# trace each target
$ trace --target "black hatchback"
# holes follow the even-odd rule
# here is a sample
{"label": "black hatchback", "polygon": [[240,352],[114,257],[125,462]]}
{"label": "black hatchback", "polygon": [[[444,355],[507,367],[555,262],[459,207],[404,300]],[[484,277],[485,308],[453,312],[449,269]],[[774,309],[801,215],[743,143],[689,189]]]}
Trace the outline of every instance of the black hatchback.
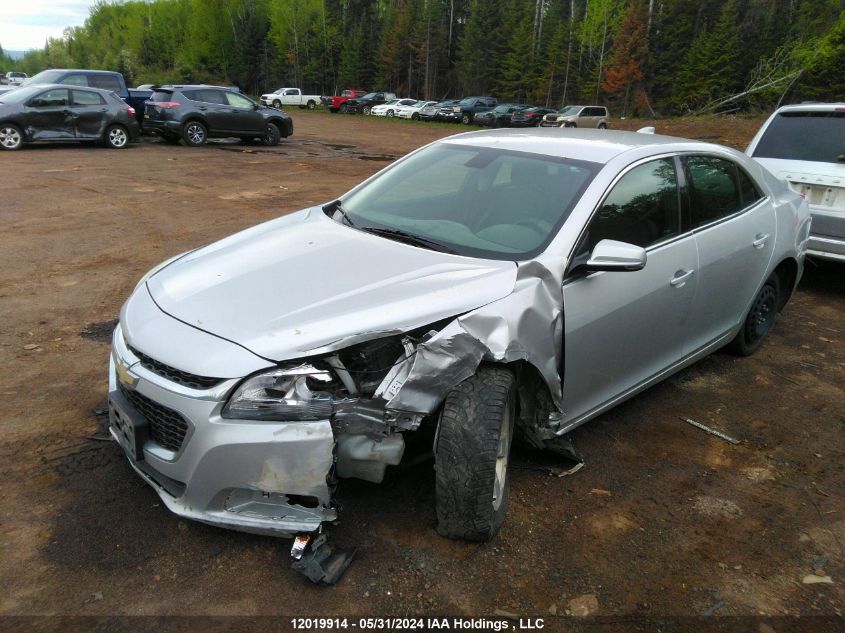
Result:
{"label": "black hatchback", "polygon": [[263,106],[236,91],[208,85],[156,86],[150,99],[145,104],[143,127],[145,132],[160,135],[169,142],[177,143],[181,140],[190,146],[201,146],[210,138],[224,138],[259,139],[264,145],[277,145],[281,139],[293,134],[293,124],[289,115],[277,109]]}
{"label": "black hatchback", "polygon": [[25,143],[44,141],[52,142],[101,141],[107,146],[118,149],[124,148],[139,135],[139,128],[134,109],[113,92],[106,90],[60,85],[39,85],[22,87],[0,95],[0,148],[7,150],[18,150]]}

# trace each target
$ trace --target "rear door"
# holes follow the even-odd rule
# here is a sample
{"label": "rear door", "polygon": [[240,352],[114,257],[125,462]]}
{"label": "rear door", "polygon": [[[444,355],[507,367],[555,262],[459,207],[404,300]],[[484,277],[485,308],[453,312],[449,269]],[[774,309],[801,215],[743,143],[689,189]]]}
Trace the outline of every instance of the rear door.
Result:
{"label": "rear door", "polygon": [[695,302],[693,325],[690,332],[695,341],[695,347],[700,348],[729,333],[743,318],[764,278],[773,254],[776,235],[776,219],[771,202],[748,174],[732,160],[718,156],[691,154],[682,158],[689,184],[690,222],[695,234],[699,253],[699,292]]}
{"label": "rear door", "polygon": [[72,103],[71,108],[74,113],[77,137],[91,139],[101,138],[110,117],[109,112],[109,107],[101,94],[88,90],[72,89]]}
{"label": "rear door", "polygon": [[70,90],[66,88],[54,88],[45,91],[35,96],[27,103],[26,126],[34,128],[31,137],[35,140],[43,140],[54,139],[58,140],[75,138],[75,123],[74,114],[70,107]]}
{"label": "rear door", "polygon": [[[695,236],[682,232],[678,164],[672,156],[635,164],[614,183],[594,214],[580,240],[563,287],[564,305],[564,382],[563,393],[567,424],[594,413],[680,360],[686,355],[690,315],[696,291],[698,263]],[[578,265],[586,262],[594,246],[602,239],[611,239],[645,247],[648,261],[642,270],[634,272],[594,272],[586,275]]]}
{"label": "rear door", "polygon": [[196,102],[195,107],[205,120],[211,134],[229,132],[230,118],[230,108],[222,90],[211,88],[201,88],[182,92],[186,97]]}

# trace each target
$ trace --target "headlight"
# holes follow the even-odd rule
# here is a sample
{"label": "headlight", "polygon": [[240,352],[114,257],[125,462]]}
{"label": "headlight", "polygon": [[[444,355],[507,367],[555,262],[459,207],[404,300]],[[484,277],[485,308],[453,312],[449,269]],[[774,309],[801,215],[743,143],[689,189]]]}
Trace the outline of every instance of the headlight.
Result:
{"label": "headlight", "polygon": [[334,380],[332,374],[307,364],[294,367],[274,370],[254,376],[244,381],[229,399],[221,414],[223,418],[287,421],[311,421],[328,419],[332,411],[332,395],[326,390]]}

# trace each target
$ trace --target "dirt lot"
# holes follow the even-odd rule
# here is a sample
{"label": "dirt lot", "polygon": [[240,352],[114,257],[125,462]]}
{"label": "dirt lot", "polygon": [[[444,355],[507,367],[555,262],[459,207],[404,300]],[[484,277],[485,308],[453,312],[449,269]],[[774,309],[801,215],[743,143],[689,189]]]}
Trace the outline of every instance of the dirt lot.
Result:
{"label": "dirt lot", "polygon": [[[383,486],[344,481],[339,493],[345,508],[332,534],[337,543],[359,547],[358,556],[339,586],[315,588],[288,568],[289,542],[240,534],[177,519],[133,472],[114,443],[94,440],[102,434],[108,348],[111,323],[141,274],[159,261],[277,215],[333,198],[408,150],[458,130],[452,127],[294,111],[296,135],[273,149],[222,142],[196,150],[148,140],[124,151],[54,145],[1,154],[0,329],[0,614],[279,614],[322,615],[493,614],[497,610],[523,615],[563,616],[579,596],[594,595],[603,616],[841,615],[845,609],[845,266],[810,264],[798,291],[760,353],[743,360],[718,353],[572,433],[587,466],[567,478],[550,473],[566,465],[549,455],[518,451],[515,457],[509,518],[490,545],[453,543],[436,536],[431,462],[393,471]],[[760,123],[759,118],[657,122],[658,131],[744,146]],[[710,424],[743,441],[736,447],[680,422],[679,415]],[[803,584],[811,573],[832,578],[832,584]],[[627,128],[653,123],[628,121]]]}

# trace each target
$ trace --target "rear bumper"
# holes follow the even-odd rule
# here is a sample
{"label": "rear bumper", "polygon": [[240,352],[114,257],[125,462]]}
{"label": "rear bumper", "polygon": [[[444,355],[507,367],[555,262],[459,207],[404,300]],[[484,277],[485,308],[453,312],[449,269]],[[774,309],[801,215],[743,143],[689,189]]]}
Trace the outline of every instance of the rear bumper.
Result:
{"label": "rear bumper", "polygon": [[841,211],[837,211],[814,205],[810,205],[812,219],[811,230],[807,246],[807,256],[836,261],[845,262],[845,214]]}
{"label": "rear bumper", "polygon": [[181,135],[181,123],[178,121],[166,121],[145,119],[143,123],[143,128],[146,133],[162,135],[162,134],[177,135]]}

